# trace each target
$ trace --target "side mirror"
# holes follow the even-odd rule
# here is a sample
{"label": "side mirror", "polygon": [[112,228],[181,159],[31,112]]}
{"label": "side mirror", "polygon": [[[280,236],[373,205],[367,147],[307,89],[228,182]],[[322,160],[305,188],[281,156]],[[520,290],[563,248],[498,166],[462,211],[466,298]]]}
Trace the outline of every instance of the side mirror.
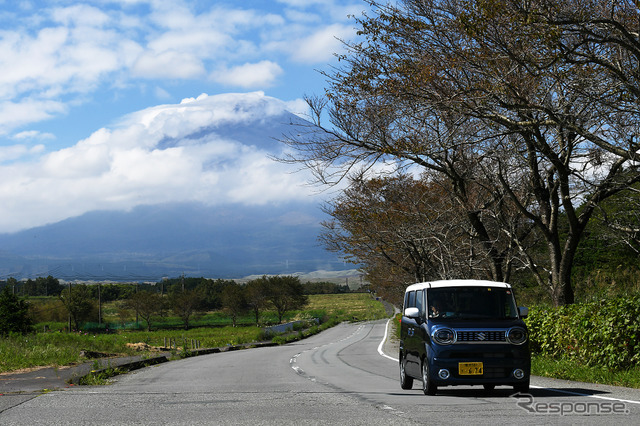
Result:
{"label": "side mirror", "polygon": [[418,318],[420,315],[419,309],[415,307],[409,307],[411,308],[406,308],[404,312],[404,316],[411,318]]}
{"label": "side mirror", "polygon": [[518,312],[520,317],[522,318],[526,318],[528,315],[529,310],[528,307],[518,307]]}

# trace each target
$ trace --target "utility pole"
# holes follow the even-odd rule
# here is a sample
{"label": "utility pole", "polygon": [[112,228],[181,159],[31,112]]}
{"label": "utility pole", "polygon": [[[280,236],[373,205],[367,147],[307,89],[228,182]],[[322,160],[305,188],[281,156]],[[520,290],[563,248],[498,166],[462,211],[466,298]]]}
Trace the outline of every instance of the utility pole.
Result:
{"label": "utility pole", "polygon": [[[136,303],[136,331],[139,327],[139,313],[138,308]],[[138,288],[139,282],[136,282],[135,288],[135,292],[137,295],[138,291]]]}
{"label": "utility pole", "polygon": [[71,332],[71,281],[69,281],[68,284],[68,298],[67,302],[68,316],[68,332]]}
{"label": "utility pole", "polygon": [[101,325],[101,310],[102,306],[101,295],[101,283],[98,283],[98,298],[99,306],[98,319],[98,323],[100,327]]}

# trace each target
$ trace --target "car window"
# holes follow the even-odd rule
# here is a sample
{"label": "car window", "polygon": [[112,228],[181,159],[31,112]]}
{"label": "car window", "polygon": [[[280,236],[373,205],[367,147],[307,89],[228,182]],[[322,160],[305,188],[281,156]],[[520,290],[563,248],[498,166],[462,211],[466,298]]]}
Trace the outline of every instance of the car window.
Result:
{"label": "car window", "polygon": [[432,289],[428,293],[429,311],[429,316],[433,318],[440,318],[453,317],[463,319],[489,318],[494,319],[510,319],[517,318],[517,310],[511,289],[484,287],[448,287]]}
{"label": "car window", "polygon": [[416,292],[416,306],[422,316],[424,313],[424,301],[423,290],[419,290],[417,291]]}
{"label": "car window", "polygon": [[405,308],[416,307],[415,291],[410,291],[412,292],[408,292],[408,300],[406,305]]}

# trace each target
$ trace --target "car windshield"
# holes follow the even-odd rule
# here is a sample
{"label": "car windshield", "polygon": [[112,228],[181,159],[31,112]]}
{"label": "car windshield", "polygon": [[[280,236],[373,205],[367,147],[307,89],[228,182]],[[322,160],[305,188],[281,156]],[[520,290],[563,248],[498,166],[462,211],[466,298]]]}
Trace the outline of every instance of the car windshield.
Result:
{"label": "car windshield", "polygon": [[494,287],[447,287],[445,288],[432,288],[428,290],[429,318],[484,319],[517,319],[517,309],[511,289]]}

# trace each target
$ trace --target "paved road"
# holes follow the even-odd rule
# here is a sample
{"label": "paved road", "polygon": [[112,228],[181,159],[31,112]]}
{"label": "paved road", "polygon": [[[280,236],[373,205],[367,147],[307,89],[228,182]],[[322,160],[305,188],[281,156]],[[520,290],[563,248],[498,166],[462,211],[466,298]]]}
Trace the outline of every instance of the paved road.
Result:
{"label": "paved road", "polygon": [[[162,364],[119,377],[113,385],[98,387],[77,387],[36,395],[0,397],[0,424],[253,424],[385,424],[528,424],[640,424],[640,391],[535,378],[530,395],[514,399],[512,389],[505,387],[488,394],[482,388],[464,387],[444,388],[435,396],[426,398],[418,388],[405,392],[399,387],[397,362],[392,359],[395,353],[387,348],[389,355],[382,355],[379,350],[385,333],[385,320],[373,323],[343,324],[303,341],[287,345],[208,355]],[[548,413],[563,410],[565,415]]]}

